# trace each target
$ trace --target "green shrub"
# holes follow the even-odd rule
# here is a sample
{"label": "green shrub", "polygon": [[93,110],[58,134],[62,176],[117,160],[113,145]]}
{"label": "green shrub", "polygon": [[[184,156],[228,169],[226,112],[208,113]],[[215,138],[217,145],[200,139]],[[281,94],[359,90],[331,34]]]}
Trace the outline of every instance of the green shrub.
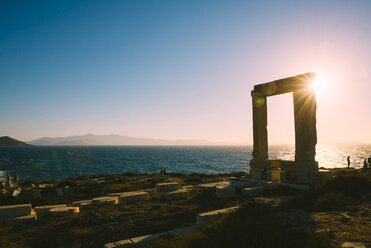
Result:
{"label": "green shrub", "polygon": [[355,202],[352,198],[344,196],[344,194],[340,193],[325,193],[314,202],[314,207],[313,205],[314,210],[319,211],[323,211],[336,209],[340,209],[346,206],[350,205]]}
{"label": "green shrub", "polygon": [[328,178],[323,182],[315,186],[308,192],[299,196],[283,205],[284,206],[280,209],[287,210],[294,208],[310,211],[314,210],[319,211],[340,209],[348,205],[354,204],[358,200],[362,199],[363,196],[370,194],[371,182],[367,176],[355,173],[345,173],[343,174],[339,173],[334,177]]}
{"label": "green shrub", "polygon": [[162,238],[146,246],[152,248],[179,248],[198,248],[211,247],[216,248],[239,247],[250,247],[259,248],[274,247],[278,248],[283,247],[287,248],[308,247],[328,247],[326,240],[315,235],[312,231],[305,228],[307,226],[307,217],[299,218],[286,218],[266,205],[254,202],[249,202],[237,211],[226,216],[220,219],[203,230],[184,237],[166,238]]}
{"label": "green shrub", "polygon": [[340,193],[346,196],[351,197],[355,199],[363,196],[370,193],[371,182],[368,177],[360,174],[352,173],[348,173],[344,174],[339,174],[334,177],[329,178],[322,183],[318,185],[314,188],[314,192],[318,197],[323,194],[332,192],[333,193]]}

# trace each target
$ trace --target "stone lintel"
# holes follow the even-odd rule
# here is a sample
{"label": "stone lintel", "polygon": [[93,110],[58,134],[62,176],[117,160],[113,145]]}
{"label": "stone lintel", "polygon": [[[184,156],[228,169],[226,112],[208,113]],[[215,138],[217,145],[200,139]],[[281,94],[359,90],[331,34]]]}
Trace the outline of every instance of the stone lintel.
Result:
{"label": "stone lintel", "polygon": [[264,95],[265,96],[270,96],[287,93],[292,92],[303,89],[303,88],[307,88],[311,82],[315,77],[315,74],[310,72],[310,73],[301,74],[293,77],[290,77],[262,84],[256,85],[254,86],[254,90],[251,92],[253,96],[260,93]]}

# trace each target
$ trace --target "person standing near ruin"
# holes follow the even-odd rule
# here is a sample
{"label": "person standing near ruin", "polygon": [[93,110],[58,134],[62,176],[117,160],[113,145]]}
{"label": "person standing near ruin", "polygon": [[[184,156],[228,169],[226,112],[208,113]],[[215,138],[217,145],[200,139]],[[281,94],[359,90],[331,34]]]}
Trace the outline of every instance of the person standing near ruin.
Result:
{"label": "person standing near ruin", "polygon": [[350,156],[348,156],[347,159],[347,168],[350,168]]}
{"label": "person standing near ruin", "polygon": [[368,160],[366,157],[364,160],[363,169],[367,169],[369,165]]}
{"label": "person standing near ruin", "polygon": [[9,173],[7,174],[6,187],[9,188],[10,188],[11,184],[11,177]]}
{"label": "person standing near ruin", "polygon": [[18,182],[19,177],[17,172],[15,172],[14,181],[15,184],[19,183]]}

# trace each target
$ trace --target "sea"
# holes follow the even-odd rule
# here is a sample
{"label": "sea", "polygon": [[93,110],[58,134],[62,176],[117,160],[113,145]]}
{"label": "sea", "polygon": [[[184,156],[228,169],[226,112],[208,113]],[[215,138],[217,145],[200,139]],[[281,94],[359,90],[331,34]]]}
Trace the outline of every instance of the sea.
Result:
{"label": "sea", "polygon": [[[17,172],[21,181],[31,180],[36,181],[55,179],[59,180],[64,178],[100,174],[121,174],[127,172],[154,173],[160,172],[160,168],[167,168],[167,172],[216,174],[221,173],[246,171],[250,169],[249,162],[252,158],[252,146],[206,147],[198,147],[190,146],[186,147],[176,146],[169,147],[161,146],[154,147],[144,146],[61,146],[54,147],[45,146],[35,146],[31,147],[0,147],[0,178],[5,180],[7,172],[13,174]],[[371,145],[329,144],[318,144],[316,148],[316,158],[320,167],[329,168],[347,167],[347,156],[351,156],[351,167],[362,168],[364,159],[371,156]],[[273,159],[294,160],[294,145],[276,145],[269,147],[269,157]]]}

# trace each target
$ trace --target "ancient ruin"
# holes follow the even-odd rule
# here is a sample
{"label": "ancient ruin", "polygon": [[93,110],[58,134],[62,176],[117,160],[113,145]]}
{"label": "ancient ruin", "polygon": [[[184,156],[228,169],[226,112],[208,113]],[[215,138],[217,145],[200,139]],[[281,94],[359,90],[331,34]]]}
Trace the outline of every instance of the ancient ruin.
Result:
{"label": "ancient ruin", "polygon": [[[318,171],[318,162],[315,161],[317,139],[316,124],[316,102],[315,91],[309,86],[315,77],[315,73],[308,73],[282,79],[262,84],[256,85],[251,92],[253,105],[253,158],[250,162],[252,178],[261,179],[268,179],[276,181],[305,182],[311,182]],[[295,161],[287,161],[276,159],[269,159],[268,154],[267,112],[267,97],[291,92],[293,93],[295,124]]]}

